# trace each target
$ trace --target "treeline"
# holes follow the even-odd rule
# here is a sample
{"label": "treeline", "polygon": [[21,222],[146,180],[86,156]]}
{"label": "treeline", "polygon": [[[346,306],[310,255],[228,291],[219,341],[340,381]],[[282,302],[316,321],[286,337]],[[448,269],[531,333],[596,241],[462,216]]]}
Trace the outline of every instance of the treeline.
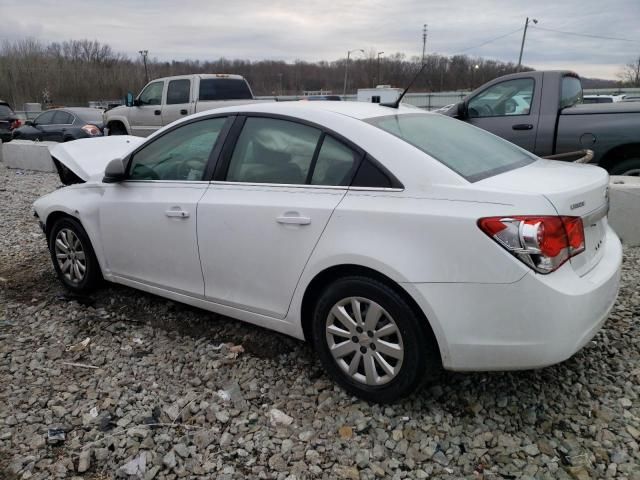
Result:
{"label": "treeline", "polygon": [[[87,105],[87,101],[120,99],[129,91],[136,93],[145,85],[145,70],[141,58],[133,58],[114,51],[110,46],[89,40],[72,40],[47,44],[31,39],[4,41],[0,46],[0,97],[9,101],[18,109],[26,102],[38,102],[56,105]],[[292,63],[270,60],[255,61],[221,58],[215,61],[192,60],[164,62],[149,58],[147,67],[150,79],[167,76],[194,73],[233,73],[246,76],[256,95],[301,95],[303,91],[327,90],[340,95],[343,91],[346,59],[313,62],[297,61]],[[430,55],[424,59],[428,67],[412,89],[416,91],[445,91],[467,89],[478,86],[490,79],[517,71],[514,64],[459,55],[454,56]],[[382,57],[379,62],[375,51],[350,59],[347,93],[353,93],[358,89],[383,84],[404,87],[420,68],[420,58],[407,58],[402,52]]]}

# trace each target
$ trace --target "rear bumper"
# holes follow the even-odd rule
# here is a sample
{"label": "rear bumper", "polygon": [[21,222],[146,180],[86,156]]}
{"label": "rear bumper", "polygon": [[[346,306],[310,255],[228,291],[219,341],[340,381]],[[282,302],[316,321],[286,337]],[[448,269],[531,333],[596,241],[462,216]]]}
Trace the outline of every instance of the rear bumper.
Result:
{"label": "rear bumper", "polygon": [[622,258],[621,244],[615,233],[608,226],[602,259],[595,268],[582,277],[576,274],[569,262],[551,275],[542,275],[531,272],[513,284],[405,284],[432,323],[440,345],[444,367],[453,370],[509,370],[539,368],[560,362],[570,357],[587,343],[603,325],[615,301],[618,292]]}

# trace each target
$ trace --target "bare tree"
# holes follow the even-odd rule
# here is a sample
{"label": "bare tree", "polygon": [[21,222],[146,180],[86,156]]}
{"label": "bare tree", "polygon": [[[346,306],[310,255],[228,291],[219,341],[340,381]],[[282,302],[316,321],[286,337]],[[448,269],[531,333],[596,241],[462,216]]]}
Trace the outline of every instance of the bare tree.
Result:
{"label": "bare tree", "polygon": [[640,87],[640,55],[635,61],[628,64],[624,66],[622,71],[619,75],[620,79],[626,84],[632,87]]}
{"label": "bare tree", "polygon": [[[70,40],[45,44],[33,39],[27,38],[14,41],[6,40],[0,44],[0,98],[9,99],[18,110],[24,102],[45,102],[43,91],[47,93],[52,105],[86,105],[89,100],[112,100],[124,97],[128,91],[137,92],[145,85],[144,67],[139,57],[132,59],[95,40]],[[309,62],[300,60],[290,63],[279,60],[252,61],[241,59],[222,58],[214,61],[187,60],[181,61],[160,61],[154,58],[147,61],[151,78],[194,73],[231,73],[243,75],[250,83],[256,95],[299,95],[306,90],[322,90],[342,92],[346,58],[330,61]],[[431,91],[469,89],[498,76],[517,71],[514,64],[459,55],[455,56],[429,55],[424,59],[427,66],[419,82],[415,83],[414,90]],[[407,58],[404,54],[388,52],[380,61],[380,74],[385,84],[404,88],[420,67],[420,57]],[[377,73],[377,49],[370,49],[368,54],[351,59],[349,68],[350,90],[372,86]]]}

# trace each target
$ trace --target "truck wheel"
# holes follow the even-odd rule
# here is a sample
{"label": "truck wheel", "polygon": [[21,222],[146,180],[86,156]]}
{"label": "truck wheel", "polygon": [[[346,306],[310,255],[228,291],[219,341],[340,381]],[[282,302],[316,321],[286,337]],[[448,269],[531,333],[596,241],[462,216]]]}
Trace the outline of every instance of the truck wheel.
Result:
{"label": "truck wheel", "polygon": [[616,164],[611,168],[610,173],[612,175],[619,175],[640,176],[640,156],[636,157],[630,158],[624,160]]}
{"label": "truck wheel", "polygon": [[109,126],[109,136],[118,135],[127,135],[127,132],[123,125],[119,123],[115,123]]}

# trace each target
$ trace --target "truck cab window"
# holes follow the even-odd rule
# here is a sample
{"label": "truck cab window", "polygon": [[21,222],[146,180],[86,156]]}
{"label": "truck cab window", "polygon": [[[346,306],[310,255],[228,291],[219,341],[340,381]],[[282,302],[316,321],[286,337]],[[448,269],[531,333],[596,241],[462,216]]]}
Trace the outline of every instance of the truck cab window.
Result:
{"label": "truck cab window", "polygon": [[522,78],[520,79],[510,80],[493,85],[470,100],[468,106],[469,115],[471,118],[486,117],[494,117],[524,115],[529,115],[533,98],[534,82],[533,78]]}
{"label": "truck cab window", "polygon": [[581,82],[578,77],[570,76],[563,76],[562,81],[561,90],[560,109],[572,106],[583,102],[583,92]]}

